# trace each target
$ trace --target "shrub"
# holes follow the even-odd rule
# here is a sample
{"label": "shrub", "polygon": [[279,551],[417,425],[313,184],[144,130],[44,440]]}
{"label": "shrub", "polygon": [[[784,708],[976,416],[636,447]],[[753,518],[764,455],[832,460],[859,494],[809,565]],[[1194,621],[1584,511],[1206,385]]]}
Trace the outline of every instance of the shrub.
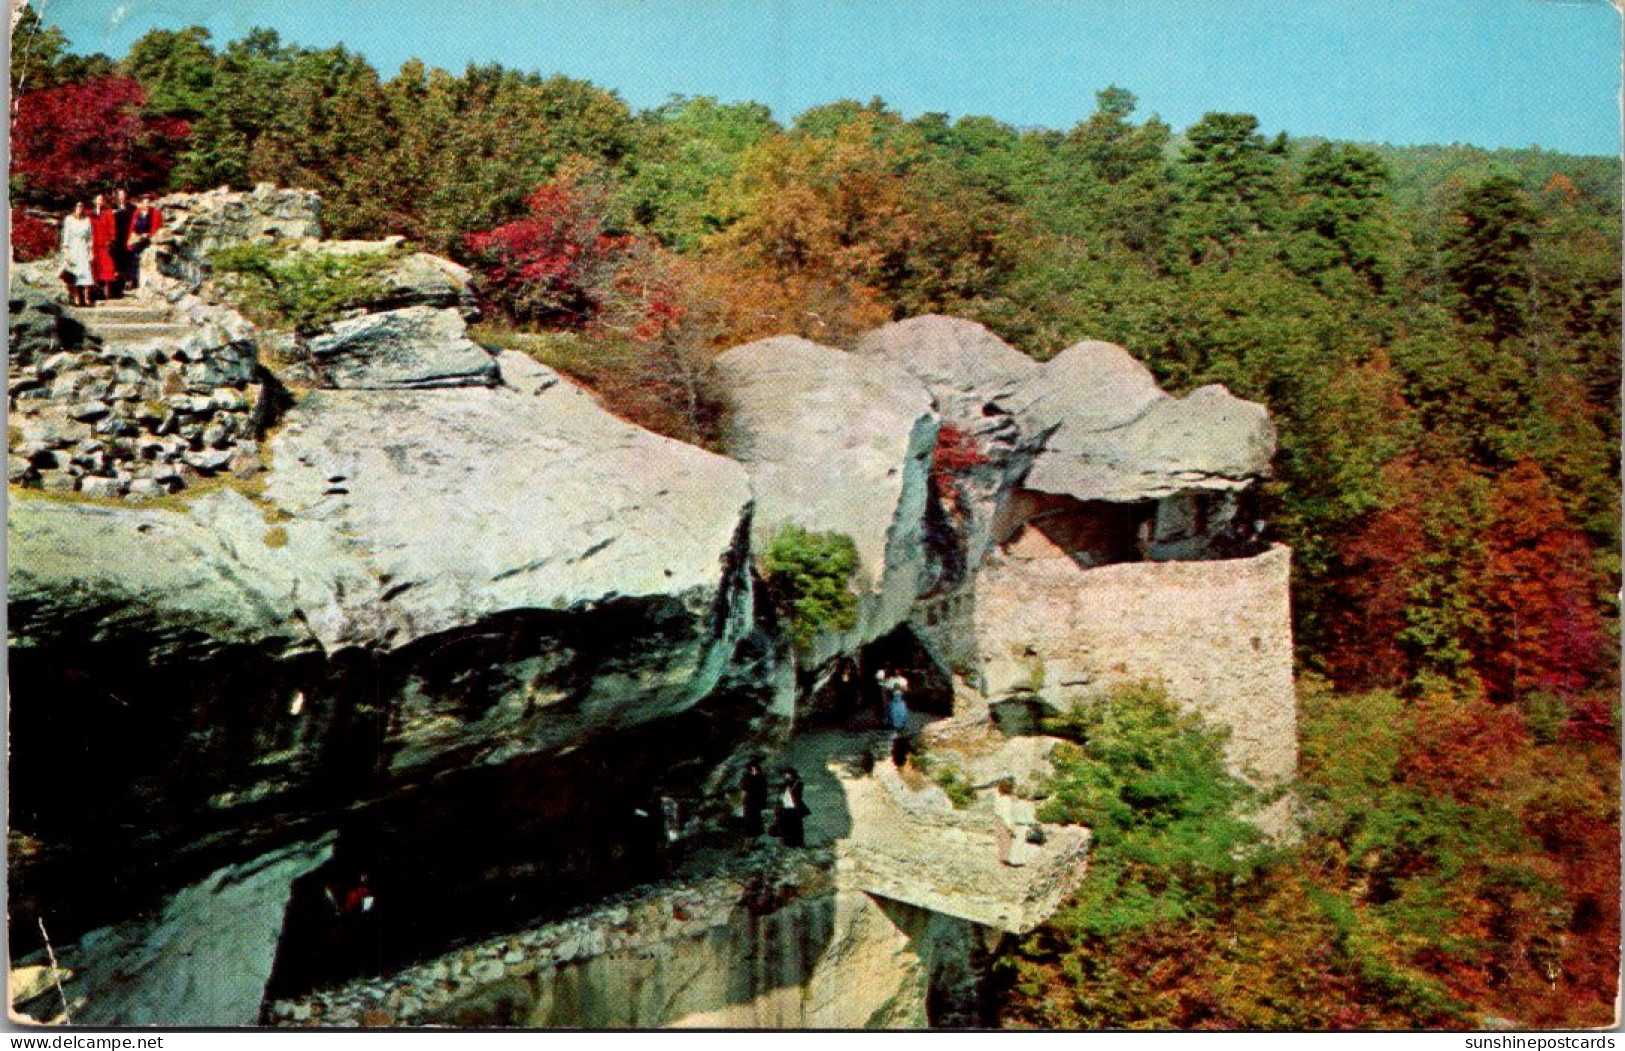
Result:
{"label": "shrub", "polygon": [[25,262],[49,257],[56,252],[59,242],[59,232],[52,224],[29,212],[13,209],[11,213],[11,247],[17,261]]}
{"label": "shrub", "polygon": [[791,523],[777,529],[762,560],[763,571],[776,603],[789,622],[791,636],[800,647],[807,647],[819,634],[848,631],[857,624],[858,600],[850,586],[858,566],[857,546],[851,537],[837,532],[813,532]]}
{"label": "shrub", "polygon": [[956,515],[963,515],[965,510],[963,494],[960,487],[960,479],[966,473],[990,462],[974,436],[950,424],[944,424],[939,430],[932,461],[932,477],[940,496],[951,505]]}
{"label": "shrub", "polygon": [[345,254],[331,253],[289,242],[261,241],[228,246],[214,251],[210,261],[215,274],[245,313],[258,323],[290,327],[306,335],[332,322],[344,313],[378,298],[385,291],[384,272],[398,257],[398,250]]}

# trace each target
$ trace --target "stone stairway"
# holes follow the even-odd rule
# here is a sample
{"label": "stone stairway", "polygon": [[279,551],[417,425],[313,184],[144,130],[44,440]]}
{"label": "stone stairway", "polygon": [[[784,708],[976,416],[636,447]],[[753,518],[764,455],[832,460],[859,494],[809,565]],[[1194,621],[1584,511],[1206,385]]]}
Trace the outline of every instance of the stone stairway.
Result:
{"label": "stone stairway", "polygon": [[189,333],[189,326],[175,315],[167,303],[159,297],[139,294],[122,299],[101,302],[91,308],[72,308],[67,312],[105,345],[132,345],[157,340],[177,340]]}

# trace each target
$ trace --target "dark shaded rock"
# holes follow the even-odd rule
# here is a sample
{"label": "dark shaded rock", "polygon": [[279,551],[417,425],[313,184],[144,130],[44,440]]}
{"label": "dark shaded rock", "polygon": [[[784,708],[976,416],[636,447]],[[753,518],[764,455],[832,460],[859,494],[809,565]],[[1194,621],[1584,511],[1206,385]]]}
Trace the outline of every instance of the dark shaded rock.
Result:
{"label": "dark shaded rock", "polygon": [[494,357],[467,337],[466,323],[456,311],[420,306],[350,318],[333,324],[326,333],[309,341],[310,355],[326,386],[341,389],[412,389],[457,387],[488,387],[497,385],[501,379]]}

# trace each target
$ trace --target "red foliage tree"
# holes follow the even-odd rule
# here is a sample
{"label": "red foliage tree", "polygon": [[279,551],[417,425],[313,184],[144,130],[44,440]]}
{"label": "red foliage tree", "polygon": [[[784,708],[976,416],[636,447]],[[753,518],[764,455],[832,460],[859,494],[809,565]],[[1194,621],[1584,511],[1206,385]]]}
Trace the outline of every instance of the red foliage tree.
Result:
{"label": "red foliage tree", "polygon": [[25,211],[13,209],[11,213],[10,235],[12,252],[16,260],[23,262],[44,258],[51,255],[58,247],[60,237],[57,228],[40,218]]}
{"label": "red foliage tree", "polygon": [[587,328],[609,309],[637,243],[634,237],[609,232],[609,190],[606,185],[568,170],[537,188],[528,199],[525,217],[489,230],[465,235],[465,245],[478,272],[481,289],[487,300],[518,320],[568,328]]}
{"label": "red foliage tree", "polygon": [[41,203],[60,205],[122,186],[135,192],[160,186],[191,131],[185,120],[144,114],[145,94],[137,82],[126,77],[108,76],[29,93],[19,98],[12,126],[12,172],[23,179],[24,195]]}
{"label": "red foliage tree", "polygon": [[1606,651],[1604,628],[1596,599],[1602,586],[1585,536],[1571,525],[1554,488],[1537,465],[1526,461],[1497,478],[1491,497],[1491,517],[1486,526],[1486,558],[1478,583],[1478,604],[1485,614],[1484,629],[1473,641],[1474,665],[1494,697],[1512,701],[1534,690],[1574,697],[1593,685]]}

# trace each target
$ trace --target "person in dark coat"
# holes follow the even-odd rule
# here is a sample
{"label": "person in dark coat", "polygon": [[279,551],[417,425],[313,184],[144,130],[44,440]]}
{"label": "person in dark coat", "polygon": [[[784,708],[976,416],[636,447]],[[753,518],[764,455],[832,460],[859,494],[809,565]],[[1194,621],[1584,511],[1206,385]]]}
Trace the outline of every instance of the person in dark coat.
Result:
{"label": "person in dark coat", "polygon": [[804,784],[794,769],[786,769],[782,776],[777,811],[777,832],[787,847],[805,847],[804,819],[810,812],[804,801]]}
{"label": "person in dark coat", "polygon": [[130,243],[136,209],[129,200],[125,189],[116,190],[113,212],[113,234],[110,251],[116,274],[112,284],[112,290],[115,297],[121,296],[127,286],[133,285],[130,279],[131,254]]}
{"label": "person in dark coat", "polygon": [[752,838],[761,836],[764,830],[763,819],[763,811],[767,809],[768,781],[760,762],[753,758],[746,765],[741,781],[743,800],[743,820],[746,834]]}

